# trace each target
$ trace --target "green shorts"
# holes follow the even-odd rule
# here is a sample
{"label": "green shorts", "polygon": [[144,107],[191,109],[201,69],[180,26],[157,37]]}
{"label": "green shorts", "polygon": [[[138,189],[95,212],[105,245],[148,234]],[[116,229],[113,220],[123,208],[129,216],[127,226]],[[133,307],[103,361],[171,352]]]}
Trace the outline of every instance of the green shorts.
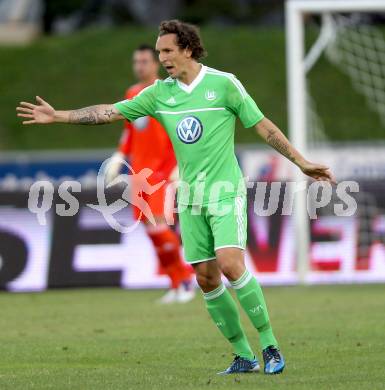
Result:
{"label": "green shorts", "polygon": [[183,206],[179,205],[179,218],[182,241],[184,249],[185,260],[191,264],[202,262],[209,260],[215,259],[215,250],[227,247],[235,247],[245,249],[247,237],[247,227],[246,196],[239,196],[232,198],[224,199],[217,202],[202,206]]}

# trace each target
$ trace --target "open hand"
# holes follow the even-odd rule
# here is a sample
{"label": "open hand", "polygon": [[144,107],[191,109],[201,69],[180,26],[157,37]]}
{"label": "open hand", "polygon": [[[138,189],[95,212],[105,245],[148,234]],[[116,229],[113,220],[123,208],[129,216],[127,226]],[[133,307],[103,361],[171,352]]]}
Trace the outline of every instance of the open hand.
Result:
{"label": "open hand", "polygon": [[299,168],[301,169],[303,173],[317,181],[326,181],[332,184],[336,184],[336,181],[334,177],[328,167],[324,165],[312,163],[310,162],[306,162]]}
{"label": "open hand", "polygon": [[36,96],[37,105],[31,103],[25,102],[20,102],[20,106],[16,108],[19,117],[28,118],[21,123],[26,125],[31,124],[44,124],[53,123],[55,120],[55,111],[53,107],[41,98],[38,96]]}

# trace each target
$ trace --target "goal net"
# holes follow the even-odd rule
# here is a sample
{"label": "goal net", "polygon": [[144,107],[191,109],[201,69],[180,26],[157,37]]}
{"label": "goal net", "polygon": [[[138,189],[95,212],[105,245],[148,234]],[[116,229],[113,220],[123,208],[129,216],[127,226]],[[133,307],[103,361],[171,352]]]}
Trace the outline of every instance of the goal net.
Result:
{"label": "goal net", "polygon": [[[357,211],[349,218],[335,218],[334,205],[338,198],[334,190],[331,202],[319,210],[317,220],[313,221],[308,218],[306,193],[298,194],[295,200],[294,224],[297,246],[297,266],[300,280],[305,283],[317,279],[317,270],[334,272],[335,281],[344,281],[349,273],[369,269],[376,261],[373,254],[376,250],[384,250],[385,238],[385,211],[382,200],[380,183],[385,177],[385,0],[338,0],[334,1],[320,0],[291,0],[286,3],[287,33],[287,58],[289,125],[289,135],[292,142],[307,158],[324,163],[330,166],[338,181],[353,180],[358,182],[360,191],[354,195],[358,205]],[[338,247],[332,243],[341,239],[341,231],[348,232],[347,224],[351,226],[351,235],[344,242],[350,249],[350,259],[341,264],[336,258],[343,255],[336,252],[334,258],[329,253]],[[303,176],[297,172],[296,180],[304,180]],[[321,258],[329,250],[328,260]]]}

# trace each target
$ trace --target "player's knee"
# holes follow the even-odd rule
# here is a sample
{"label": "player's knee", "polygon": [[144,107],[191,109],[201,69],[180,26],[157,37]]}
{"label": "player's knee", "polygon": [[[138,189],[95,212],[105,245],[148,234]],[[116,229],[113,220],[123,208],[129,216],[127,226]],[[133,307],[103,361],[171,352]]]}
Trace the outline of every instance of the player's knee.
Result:
{"label": "player's knee", "polygon": [[196,279],[198,284],[203,291],[210,291],[216,288],[220,285],[221,281],[220,277],[216,275],[204,274],[196,274]]}
{"label": "player's knee", "polygon": [[224,276],[229,280],[236,280],[236,278],[234,276],[234,270],[232,265],[230,264],[224,264],[221,268],[221,270]]}
{"label": "player's knee", "polygon": [[217,256],[217,260],[218,266],[221,272],[227,279],[231,281],[238,280],[242,275],[245,271],[245,267],[243,257],[243,252],[236,248],[223,248],[216,252]]}
{"label": "player's knee", "polygon": [[225,260],[221,262],[220,263],[220,269],[223,274],[228,280],[232,281],[237,280],[241,277],[245,270],[243,263],[237,262],[230,259],[229,260]]}

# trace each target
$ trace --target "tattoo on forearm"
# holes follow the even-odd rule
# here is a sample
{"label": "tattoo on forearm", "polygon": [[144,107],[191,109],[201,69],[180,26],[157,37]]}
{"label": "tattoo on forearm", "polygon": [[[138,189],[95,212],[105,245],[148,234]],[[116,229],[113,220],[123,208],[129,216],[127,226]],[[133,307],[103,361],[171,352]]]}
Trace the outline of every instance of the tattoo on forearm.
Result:
{"label": "tattoo on forearm", "polygon": [[104,115],[109,118],[113,115],[113,110],[109,109],[111,110],[107,110],[106,108]]}
{"label": "tattoo on forearm", "polygon": [[92,106],[77,110],[71,111],[69,115],[69,122],[74,124],[95,125],[99,125],[109,123],[112,115],[113,115],[113,110],[104,108],[99,106]]}
{"label": "tattoo on forearm", "polygon": [[293,161],[295,160],[294,156],[290,153],[289,146],[289,145],[282,140],[276,136],[276,131],[272,130],[273,129],[268,129],[268,134],[267,139],[266,137],[268,143],[279,152],[290,160]]}

